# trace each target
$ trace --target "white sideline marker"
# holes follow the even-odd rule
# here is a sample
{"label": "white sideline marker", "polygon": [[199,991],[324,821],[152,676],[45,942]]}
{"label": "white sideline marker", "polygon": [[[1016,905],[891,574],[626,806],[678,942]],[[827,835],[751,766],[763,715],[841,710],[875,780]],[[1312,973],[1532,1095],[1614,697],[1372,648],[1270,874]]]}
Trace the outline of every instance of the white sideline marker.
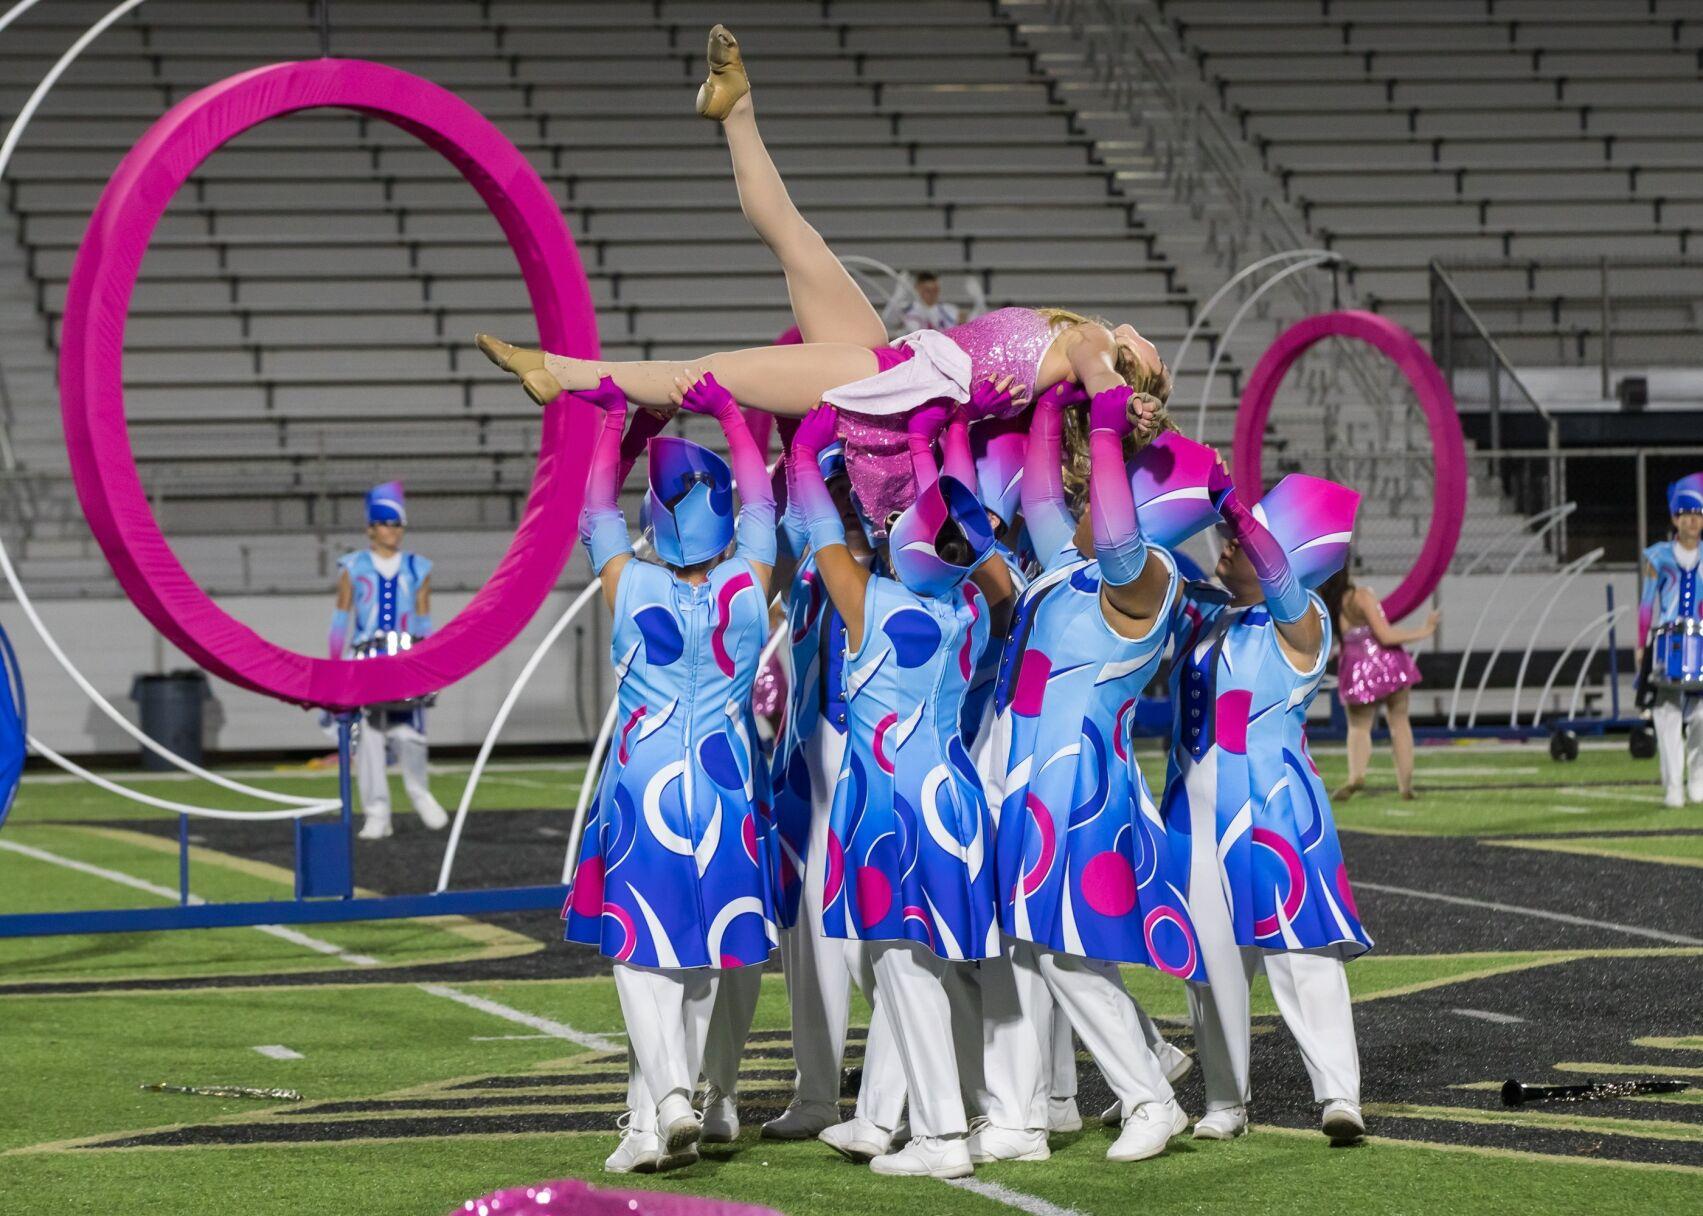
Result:
{"label": "white sideline marker", "polygon": [[596,1051],[612,1052],[622,1049],[622,1044],[598,1034],[578,1030],[566,1024],[524,1012],[485,998],[463,992],[447,985],[422,983],[418,985],[419,990],[528,1027],[548,1037],[566,1040]]}
{"label": "white sideline marker", "polygon": [[538,1033],[534,1034],[521,1034],[486,1036],[470,1036],[470,1041],[475,1042],[528,1041],[548,1040],[556,1037],[548,1034]]}
{"label": "white sideline marker", "polygon": [[985,1198],[1036,1216],[1085,1216],[1076,1209],[1061,1206],[1036,1196],[1017,1191],[998,1183],[969,1178],[944,1179],[948,1185],[977,1194]]}
{"label": "white sideline marker", "polygon": [[1571,925],[1609,930],[1679,945],[1694,946],[1703,945],[1703,939],[1657,929],[1615,922],[1597,920],[1559,912],[1368,882],[1355,882],[1355,888],[1412,898],[1425,899],[1449,904],[1544,919]]}
{"label": "white sideline marker", "polygon": [[[37,860],[118,883],[175,902],[180,899],[180,892],[118,871],[92,865],[43,850],[9,841],[0,840],[0,848]],[[356,966],[378,966],[379,960],[370,956],[348,953],[337,945],[280,925],[250,926],[260,932]],[[202,897],[190,894],[188,904],[198,906],[207,903]]]}
{"label": "white sideline marker", "polygon": [[277,1060],[296,1060],[305,1058],[303,1054],[283,1045],[259,1045],[251,1048],[257,1053],[269,1058]]}
{"label": "white sideline marker", "polygon": [[1498,1024],[1523,1024],[1526,1019],[1513,1015],[1484,1010],[1463,1008],[1459,1008],[1449,1011],[1454,1014]]}

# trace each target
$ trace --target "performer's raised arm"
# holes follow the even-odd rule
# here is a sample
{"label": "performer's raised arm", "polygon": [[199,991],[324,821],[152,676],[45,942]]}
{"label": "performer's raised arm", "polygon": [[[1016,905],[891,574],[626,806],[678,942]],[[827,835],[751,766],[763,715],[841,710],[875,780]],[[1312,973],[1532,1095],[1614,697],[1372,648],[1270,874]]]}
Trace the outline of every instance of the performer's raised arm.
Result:
{"label": "performer's raised arm", "polygon": [[728,442],[730,462],[740,500],[735,536],[737,553],[753,565],[765,594],[776,557],[776,509],[770,474],[736,399],[708,372],[683,388],[681,405],[689,411],[716,418]]}
{"label": "performer's raised arm", "polygon": [[623,436],[628,410],[627,399],[607,376],[593,390],[578,396],[603,411],[602,424],[594,444],[580,524],[581,542],[586,545],[593,569],[601,581],[606,600],[613,611],[620,573],[631,558],[631,537],[617,497],[630,462],[623,466]]}
{"label": "performer's raised arm", "polygon": [[1169,566],[1150,552],[1142,532],[1123,453],[1124,438],[1134,429],[1131,417],[1133,390],[1122,385],[1097,393],[1090,408],[1091,475],[1089,485],[1092,536],[1101,576],[1101,605],[1109,624],[1122,635],[1137,638],[1147,635],[1163,605],[1172,578]]}
{"label": "performer's raised arm", "polygon": [[1063,413],[1080,394],[1076,385],[1062,382],[1041,395],[1036,401],[1029,440],[1026,450],[1020,494],[1024,517],[1037,555],[1044,566],[1051,568],[1064,556],[1074,553],[1075,518],[1070,509],[1064,487],[1062,464]]}
{"label": "performer's raised arm", "polygon": [[834,441],[838,419],[834,408],[818,406],[801,421],[788,457],[789,499],[803,518],[826,588],[846,624],[848,646],[855,650],[862,646],[865,592],[871,575],[851,554],[847,547],[844,524],[830,494],[818,463],[819,451]]}

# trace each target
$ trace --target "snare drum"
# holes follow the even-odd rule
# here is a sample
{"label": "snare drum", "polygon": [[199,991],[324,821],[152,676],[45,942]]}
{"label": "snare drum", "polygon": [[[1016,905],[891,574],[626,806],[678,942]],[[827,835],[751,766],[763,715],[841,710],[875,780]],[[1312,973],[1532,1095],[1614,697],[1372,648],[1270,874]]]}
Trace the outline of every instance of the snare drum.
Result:
{"label": "snare drum", "polygon": [[[357,660],[375,659],[393,656],[411,648],[413,638],[408,633],[400,631],[386,631],[372,636],[354,647],[352,657]],[[407,712],[435,704],[436,694],[431,693],[422,697],[399,701],[381,703],[363,707],[370,711]]]}
{"label": "snare drum", "polygon": [[1696,619],[1679,619],[1659,626],[1653,631],[1650,680],[1654,685],[1691,691],[1703,691],[1703,622]]}

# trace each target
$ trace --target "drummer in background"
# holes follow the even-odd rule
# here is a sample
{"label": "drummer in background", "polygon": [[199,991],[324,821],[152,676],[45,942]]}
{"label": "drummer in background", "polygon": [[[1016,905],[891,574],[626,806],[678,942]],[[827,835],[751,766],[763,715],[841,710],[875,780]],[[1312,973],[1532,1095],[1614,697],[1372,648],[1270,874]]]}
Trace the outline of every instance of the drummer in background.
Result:
{"label": "drummer in background", "polygon": [[[335,609],[331,621],[329,648],[333,659],[357,655],[379,656],[405,649],[430,634],[430,559],[400,548],[407,525],[402,484],[392,481],[372,488],[365,501],[369,547],[340,557]],[[387,766],[389,749],[393,747],[409,800],[425,827],[437,831],[447,826],[449,817],[428,788],[424,706],[400,709],[381,707],[366,710],[356,739],[355,764],[364,819],[360,839],[377,841],[392,834]]]}
{"label": "drummer in background", "polygon": [[1703,635],[1703,572],[1699,568],[1699,538],[1703,531],[1703,475],[1700,471],[1670,484],[1668,498],[1673,531],[1671,539],[1654,543],[1643,552],[1643,581],[1639,613],[1637,667],[1643,673],[1644,650],[1654,647],[1648,677],[1654,697],[1653,716],[1666,806],[1672,809],[1703,801]]}

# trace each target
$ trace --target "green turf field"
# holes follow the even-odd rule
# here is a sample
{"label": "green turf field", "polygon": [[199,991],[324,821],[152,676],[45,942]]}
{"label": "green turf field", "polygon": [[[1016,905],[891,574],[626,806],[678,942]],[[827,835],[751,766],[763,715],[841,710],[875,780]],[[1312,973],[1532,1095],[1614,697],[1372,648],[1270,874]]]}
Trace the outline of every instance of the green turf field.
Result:
{"label": "green turf field", "polygon": [[[6,1064],[0,1071],[0,1199],[6,1212],[51,1193],[54,1211],[295,1214],[331,1210],[433,1216],[484,1190],[565,1175],[600,1179],[625,1076],[619,1007],[606,977],[552,978],[570,949],[506,927],[446,919],[300,927],[284,935],[258,928],[0,941],[0,1013]],[[738,1144],[676,1174],[621,1178],[620,1184],[737,1198],[801,1216],[918,1212],[1108,1216],[1129,1212],[1658,1213],[1696,1211],[1703,1167],[1669,1159],[1629,1160],[1611,1150],[1632,1141],[1701,1149],[1703,1133],[1696,1093],[1606,1111],[1545,1109],[1502,1116],[1479,1100],[1500,1079],[1490,1064],[1441,1097],[1367,1104],[1374,1135],[1364,1147],[1335,1151],[1305,1127],[1267,1125],[1230,1145],[1178,1141],[1162,1159],[1118,1167],[1102,1160],[1113,1133],[1097,1128],[1056,1138],[1051,1162],[982,1167],[972,1188],[878,1178],[815,1145],[761,1142],[749,1126]],[[1605,749],[1560,766],[1536,747],[1427,749],[1421,756],[1419,801],[1397,800],[1387,767],[1336,814],[1344,830],[1457,839],[1496,837],[1495,856],[1574,859],[1589,850],[1665,875],[1703,863],[1703,809],[1662,810],[1651,764]],[[82,786],[30,780],[0,835],[0,912],[160,905],[176,892],[177,858],[172,840],[136,829],[150,815]],[[1563,985],[1634,959],[1697,966],[1700,947],[1634,940],[1569,948],[1379,950],[1349,967],[1359,1021],[1375,1027],[1383,1009],[1477,985],[1550,975]],[[293,876],[279,866],[198,846],[193,861],[193,890],[211,900],[287,897]],[[490,814],[571,808],[578,781],[558,767],[518,766],[488,775],[476,809]],[[1703,1012],[1688,1027],[1636,1041],[1636,1050],[1703,1081]],[[144,1092],[138,1085],[151,1082],[297,1088],[299,1105]],[[1148,970],[1130,969],[1130,989],[1168,1027],[1186,1013],[1182,986]],[[748,1060],[741,1100],[778,1107],[787,1096],[785,1059]],[[1554,1136],[1555,1151],[1526,1152],[1474,1141],[1473,1123],[1488,1119]],[[785,1046],[786,1008],[778,973],[766,976],[756,1024],[762,1044]],[[276,786],[305,794],[331,791],[329,774],[273,773]],[[1263,979],[1255,985],[1256,1055],[1273,1030]],[[528,961],[541,963],[532,978],[478,979],[479,969]],[[163,779],[145,787],[170,798],[207,797],[205,788]],[[1566,1056],[1553,1064],[1561,1072],[1643,1067]],[[439,799],[454,808],[464,776],[447,770],[435,779]],[[1400,1066],[1377,1045],[1363,1046],[1368,1070]],[[1317,757],[1328,782],[1341,778],[1341,754]]]}

